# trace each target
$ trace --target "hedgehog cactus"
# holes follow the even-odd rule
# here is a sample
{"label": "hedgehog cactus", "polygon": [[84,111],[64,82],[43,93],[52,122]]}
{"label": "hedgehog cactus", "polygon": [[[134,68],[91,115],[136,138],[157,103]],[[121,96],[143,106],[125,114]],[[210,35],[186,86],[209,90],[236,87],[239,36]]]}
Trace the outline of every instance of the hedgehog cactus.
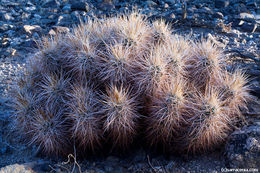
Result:
{"label": "hedgehog cactus", "polygon": [[[67,154],[75,143],[77,148],[93,152],[108,144],[114,149],[127,150],[135,140],[137,135],[143,135],[144,139],[152,146],[162,146],[165,150],[196,152],[211,149],[223,143],[232,130],[236,122],[241,116],[240,108],[246,108],[246,104],[252,97],[249,93],[246,76],[240,71],[228,72],[225,68],[225,58],[221,51],[208,40],[197,41],[189,40],[181,36],[172,34],[169,26],[162,21],[150,23],[141,14],[133,13],[127,15],[99,20],[89,20],[74,28],[72,32],[65,35],[59,33],[53,38],[43,38],[39,45],[39,50],[28,59],[28,67],[21,78],[17,82],[14,93],[16,114],[15,118],[17,126],[32,144],[36,144],[48,154]],[[146,129],[142,133],[139,129]]]}

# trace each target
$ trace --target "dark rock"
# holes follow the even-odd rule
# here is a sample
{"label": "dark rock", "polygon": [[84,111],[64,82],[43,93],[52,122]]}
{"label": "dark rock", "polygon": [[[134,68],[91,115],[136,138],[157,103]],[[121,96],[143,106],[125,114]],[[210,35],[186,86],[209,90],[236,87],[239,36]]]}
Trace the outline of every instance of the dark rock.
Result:
{"label": "dark rock", "polygon": [[252,24],[245,22],[244,22],[241,27],[242,32],[243,31],[252,33],[256,31],[257,27],[257,24]]}
{"label": "dark rock", "polygon": [[234,20],[234,22],[232,24],[233,27],[241,27],[245,22],[246,21],[240,20]]}
{"label": "dark rock", "polygon": [[260,164],[259,166],[260,160],[260,126],[250,126],[248,127],[244,127],[243,129],[236,131],[232,133],[228,142],[226,145],[225,152],[226,163],[228,167],[233,168],[256,168],[260,169]]}
{"label": "dark rock", "polygon": [[73,11],[71,14],[71,16],[72,20],[76,23],[78,23],[81,17],[80,12],[81,11]]}
{"label": "dark rock", "polygon": [[89,7],[88,3],[80,2],[73,2],[71,5],[71,9],[74,10],[85,11],[89,11]]}
{"label": "dark rock", "polygon": [[247,13],[248,11],[248,10],[245,4],[241,3],[237,3],[233,5],[234,11],[237,13]]}
{"label": "dark rock", "polygon": [[246,6],[250,7],[257,8],[259,7],[259,3],[258,5],[256,1],[248,1],[246,4]]}
{"label": "dark rock", "polygon": [[229,0],[215,0],[215,7],[218,8],[224,8],[229,6]]}
{"label": "dark rock", "polygon": [[27,39],[27,40],[23,42],[22,47],[25,48],[36,48],[37,46],[36,42],[32,39]]}
{"label": "dark rock", "polygon": [[133,160],[135,162],[139,162],[139,163],[146,160],[146,153],[142,150],[138,151],[138,152],[135,156]]}
{"label": "dark rock", "polygon": [[8,150],[7,147],[8,146],[1,146],[0,153],[2,155],[6,154]]}
{"label": "dark rock", "polygon": [[8,35],[8,37],[13,38],[13,37],[15,33],[15,31],[13,30],[9,30],[6,32],[4,33]]}
{"label": "dark rock", "polygon": [[257,9],[256,12],[257,15],[260,15],[260,9]]}
{"label": "dark rock", "polygon": [[114,156],[109,156],[106,158],[106,162],[110,162],[114,164],[116,164],[119,160],[119,158]]}
{"label": "dark rock", "polygon": [[71,12],[71,6],[72,5],[69,4],[65,5],[62,9],[63,12],[67,13]]}
{"label": "dark rock", "polygon": [[174,161],[170,161],[165,167],[166,170],[170,172],[173,172],[175,167],[176,167],[176,163]]}
{"label": "dark rock", "polygon": [[252,87],[251,86],[251,91],[252,95],[256,96],[256,97],[260,98],[260,87],[256,86]]}
{"label": "dark rock", "polygon": [[108,2],[105,1],[97,4],[97,8],[102,10],[103,12],[110,11],[115,8],[115,4],[111,2],[108,1]]}
{"label": "dark rock", "polygon": [[165,2],[172,5],[176,3],[176,0],[165,0]]}
{"label": "dark rock", "polygon": [[49,0],[45,2],[44,2],[41,7],[46,8],[56,8],[60,6],[60,5],[59,1],[55,0]]}
{"label": "dark rock", "polygon": [[111,172],[112,173],[114,171],[113,167],[109,165],[105,165],[104,168],[105,172]]}
{"label": "dark rock", "polygon": [[42,25],[43,26],[45,26],[48,25],[46,26],[53,25],[57,22],[56,21],[55,19],[41,19],[40,21]]}
{"label": "dark rock", "polygon": [[106,173],[106,172],[100,169],[96,169],[94,170],[90,170],[89,172],[102,173]]}

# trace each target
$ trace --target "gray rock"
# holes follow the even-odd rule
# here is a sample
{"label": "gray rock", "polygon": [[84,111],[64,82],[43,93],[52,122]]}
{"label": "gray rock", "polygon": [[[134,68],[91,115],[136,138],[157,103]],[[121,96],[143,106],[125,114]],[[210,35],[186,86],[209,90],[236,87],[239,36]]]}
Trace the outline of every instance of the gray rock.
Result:
{"label": "gray rock", "polygon": [[144,2],[144,3],[146,7],[152,7],[157,5],[158,4],[153,1],[149,0],[147,1]]}
{"label": "gray rock", "polygon": [[201,12],[207,14],[213,15],[214,14],[213,10],[207,7],[204,7],[198,10],[198,12]]}
{"label": "gray rock", "polygon": [[23,31],[28,34],[34,34],[32,33],[36,32],[40,33],[42,30],[42,28],[38,25],[24,25],[23,27]]}
{"label": "gray rock", "polygon": [[56,35],[56,32],[52,29],[47,33],[52,36]]}
{"label": "gray rock", "polygon": [[98,7],[100,10],[101,8],[103,12],[111,11],[111,10],[115,8],[115,5],[113,3],[107,2],[103,1],[105,2],[99,4]]}
{"label": "gray rock", "polygon": [[36,6],[32,6],[28,7],[24,7],[23,10],[29,12],[36,10]]}
{"label": "gray rock", "polygon": [[2,14],[0,13],[1,20],[6,21],[10,21],[14,20],[14,18],[11,13],[6,13]]}
{"label": "gray rock", "polygon": [[4,23],[0,23],[0,33],[7,31],[9,29],[9,25]]}
{"label": "gray rock", "polygon": [[67,33],[71,30],[67,27],[57,26],[53,26],[52,30],[56,33]]}
{"label": "gray rock", "polygon": [[31,13],[23,12],[21,16],[21,19],[24,20],[29,20],[30,16],[31,18]]}
{"label": "gray rock", "polygon": [[255,19],[254,15],[247,13],[240,13],[238,17],[240,19],[251,22],[254,21],[255,21]]}
{"label": "gray rock", "polygon": [[177,16],[173,13],[172,13],[168,16],[172,19],[175,19],[176,17]]}
{"label": "gray rock", "polygon": [[176,0],[165,0],[165,2],[172,5],[176,3]]}
{"label": "gray rock", "polygon": [[66,26],[72,24],[71,16],[68,14],[63,14],[65,15],[60,15],[58,18],[56,25]]}
{"label": "gray rock", "polygon": [[169,5],[166,3],[162,5],[164,9],[165,8],[169,8]]}
{"label": "gray rock", "polygon": [[223,8],[228,7],[230,2],[228,1],[230,0],[215,0],[215,7],[218,8]]}
{"label": "gray rock", "polygon": [[1,173],[34,173],[34,172],[31,168],[26,165],[23,165],[16,164],[12,165],[9,165],[2,168],[0,170]]}
{"label": "gray rock", "polygon": [[216,18],[223,19],[224,17],[224,16],[221,12],[217,12],[213,14],[213,17]]}
{"label": "gray rock", "polygon": [[245,127],[242,129],[231,134],[230,138],[226,145],[225,151],[225,155],[227,166],[228,166],[232,168],[256,168],[260,169],[260,126],[248,126],[250,127]]}

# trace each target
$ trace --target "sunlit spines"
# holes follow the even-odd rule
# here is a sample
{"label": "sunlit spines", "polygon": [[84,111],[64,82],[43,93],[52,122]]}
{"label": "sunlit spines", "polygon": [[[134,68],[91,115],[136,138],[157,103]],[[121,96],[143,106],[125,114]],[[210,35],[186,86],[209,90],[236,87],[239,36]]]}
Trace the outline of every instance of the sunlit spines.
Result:
{"label": "sunlit spines", "polygon": [[63,111],[61,110],[51,110],[44,108],[39,108],[34,111],[31,121],[30,119],[30,123],[31,125],[29,130],[27,133],[29,137],[30,135],[29,144],[38,144],[39,148],[44,149],[42,150],[46,153],[44,154],[54,155],[52,154],[59,155],[66,155],[73,150],[69,148],[69,138],[68,129],[69,125],[67,121],[64,117]]}
{"label": "sunlit spines", "polygon": [[204,41],[203,39],[201,42],[193,42],[190,53],[191,53],[191,55],[187,57],[185,62],[185,66],[187,73],[186,77],[189,78],[190,82],[192,83],[199,89],[200,89],[202,93],[208,82],[212,82],[218,79],[221,75],[223,71],[222,66],[223,68],[224,62],[224,57],[221,51],[217,49],[217,47],[212,43],[208,40]]}
{"label": "sunlit spines", "polygon": [[15,113],[14,117],[16,126],[18,127],[19,131],[24,132],[26,133],[30,128],[31,124],[30,121],[32,120],[34,111],[37,107],[37,101],[34,95],[27,91],[23,89],[16,89],[18,90],[13,93],[15,94],[14,101],[14,108],[16,112]]}
{"label": "sunlit spines", "polygon": [[99,70],[98,75],[99,79],[102,81],[109,83],[113,82],[118,83],[124,83],[129,82],[131,76],[133,72],[132,67],[131,68],[132,61],[130,57],[131,55],[131,51],[129,47],[126,47],[119,43],[118,43],[114,45],[107,45],[107,52],[100,56],[99,60],[97,65]]}
{"label": "sunlit spines", "polygon": [[146,119],[146,123],[147,129],[146,128],[147,137],[148,141],[151,146],[155,146],[160,143],[166,150],[170,150],[172,143],[175,142],[175,138],[185,125],[186,123],[184,118],[184,114],[188,114],[187,109],[189,104],[187,98],[186,100],[186,95],[188,91],[186,89],[186,83],[184,80],[175,78],[168,82],[166,81],[162,84],[156,90],[150,97],[150,103],[147,105],[149,114]]}
{"label": "sunlit spines", "polygon": [[70,98],[70,102],[68,102],[68,111],[66,115],[71,122],[71,126],[70,131],[73,137],[81,148],[95,152],[101,145],[102,134],[101,127],[102,129],[101,122],[101,115],[98,113],[100,108],[100,103],[95,92],[87,83],[86,85],[76,85],[73,87],[71,92],[67,93],[68,97]]}
{"label": "sunlit spines", "polygon": [[[97,72],[96,67],[96,63],[97,53],[98,51],[95,45],[91,44],[90,41],[89,35],[84,36],[84,38],[79,38],[72,34],[69,34],[69,41],[74,48],[74,50],[70,52],[70,55],[66,57],[66,62],[63,66],[66,70],[70,77],[79,82],[83,82],[91,79],[95,76]],[[84,39],[83,41],[80,39]]]}
{"label": "sunlit spines", "polygon": [[155,46],[157,44],[163,44],[171,40],[173,35],[172,36],[172,32],[169,25],[164,21],[161,19],[162,20],[154,21],[152,24],[152,26],[154,30],[153,37],[154,42]]}
{"label": "sunlit spines", "polygon": [[165,80],[167,77],[166,64],[167,66],[166,60],[160,55],[163,55],[163,49],[160,47],[155,47],[148,56],[143,59],[137,60],[139,61],[134,61],[133,68],[135,69],[135,73],[133,77],[136,86],[140,92],[146,92],[144,93],[149,94],[151,93],[157,88],[161,81]]}
{"label": "sunlit spines", "polygon": [[38,83],[39,91],[40,91],[37,97],[41,103],[41,104],[47,106],[45,107],[49,107],[50,110],[56,109],[58,107],[64,107],[67,100],[66,96],[66,92],[70,89],[70,80],[69,78],[65,78],[63,75],[51,74],[46,74],[42,76],[42,80]]}
{"label": "sunlit spines", "polygon": [[151,26],[150,27],[148,23],[145,16],[135,12],[132,13],[128,15],[125,15],[121,16],[119,21],[121,25],[119,26],[120,30],[120,34],[119,32],[120,38],[124,39],[121,41],[126,45],[130,46],[134,49],[132,50],[133,54],[133,58],[141,58],[147,54],[152,47],[153,43],[153,34]]}
{"label": "sunlit spines", "polygon": [[250,89],[248,83],[248,79],[246,75],[240,70],[236,70],[234,73],[224,72],[223,77],[218,82],[217,86],[219,89],[220,94],[221,92],[222,99],[225,105],[230,107],[234,114],[234,116],[241,116],[241,109],[247,109],[247,106],[248,102],[254,100],[253,96],[251,95],[250,94]]}
{"label": "sunlit spines", "polygon": [[100,112],[104,115],[103,120],[104,121],[103,126],[104,133],[108,135],[109,142],[112,142],[113,148],[115,150],[119,149],[123,150],[127,150],[129,146],[133,143],[133,141],[137,134],[137,121],[140,116],[138,112],[138,105],[136,101],[135,97],[131,96],[130,90],[122,86],[118,87],[113,85],[109,87],[108,86],[106,95],[103,96],[103,107]]}
{"label": "sunlit spines", "polygon": [[164,49],[164,53],[163,55],[167,63],[166,69],[167,67],[167,72],[170,76],[174,77],[181,74],[184,79],[187,74],[186,67],[186,62],[189,56],[190,56],[191,46],[190,42],[187,39],[180,36],[175,35],[171,37],[171,39],[164,43],[162,46]]}
{"label": "sunlit spines", "polygon": [[219,92],[213,88],[211,88],[203,95],[198,93],[198,94],[193,95],[193,104],[192,108],[193,110],[193,115],[186,120],[190,123],[186,136],[186,142],[188,140],[187,151],[195,153],[207,151],[222,144],[225,141],[234,125],[233,120],[231,116],[232,113],[230,107],[226,106],[223,106],[223,101],[221,100],[221,96]]}

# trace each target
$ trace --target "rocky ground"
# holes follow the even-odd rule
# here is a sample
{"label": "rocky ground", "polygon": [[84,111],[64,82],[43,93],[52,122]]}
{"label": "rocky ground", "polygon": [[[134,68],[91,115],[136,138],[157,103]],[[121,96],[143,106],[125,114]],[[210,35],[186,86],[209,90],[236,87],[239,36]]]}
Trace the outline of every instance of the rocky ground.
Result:
{"label": "rocky ground", "polygon": [[224,50],[230,63],[229,69],[238,66],[243,67],[249,76],[253,94],[257,97],[259,103],[260,90],[260,2],[256,0],[188,0],[184,1],[178,0],[95,0],[70,1],[66,0],[0,0],[0,128],[0,172],[70,172],[96,172],[100,173],[107,172],[214,172],[227,171],[232,168],[256,168],[249,171],[255,172],[260,170],[260,107],[254,103],[250,104],[248,111],[244,112],[248,124],[233,133],[226,144],[216,151],[196,156],[172,156],[166,157],[149,153],[143,149],[139,149],[125,157],[109,156],[84,160],[75,160],[72,156],[67,159],[50,158],[40,155],[35,146],[26,146],[18,135],[14,135],[11,124],[12,109],[10,109],[10,98],[8,93],[12,83],[24,66],[27,58],[37,46],[35,41],[45,35],[53,36],[58,32],[67,32],[81,20],[96,17],[111,16],[133,10],[138,10],[147,15],[149,20],[164,19],[172,26],[174,34],[189,35],[195,39],[208,38]]}

